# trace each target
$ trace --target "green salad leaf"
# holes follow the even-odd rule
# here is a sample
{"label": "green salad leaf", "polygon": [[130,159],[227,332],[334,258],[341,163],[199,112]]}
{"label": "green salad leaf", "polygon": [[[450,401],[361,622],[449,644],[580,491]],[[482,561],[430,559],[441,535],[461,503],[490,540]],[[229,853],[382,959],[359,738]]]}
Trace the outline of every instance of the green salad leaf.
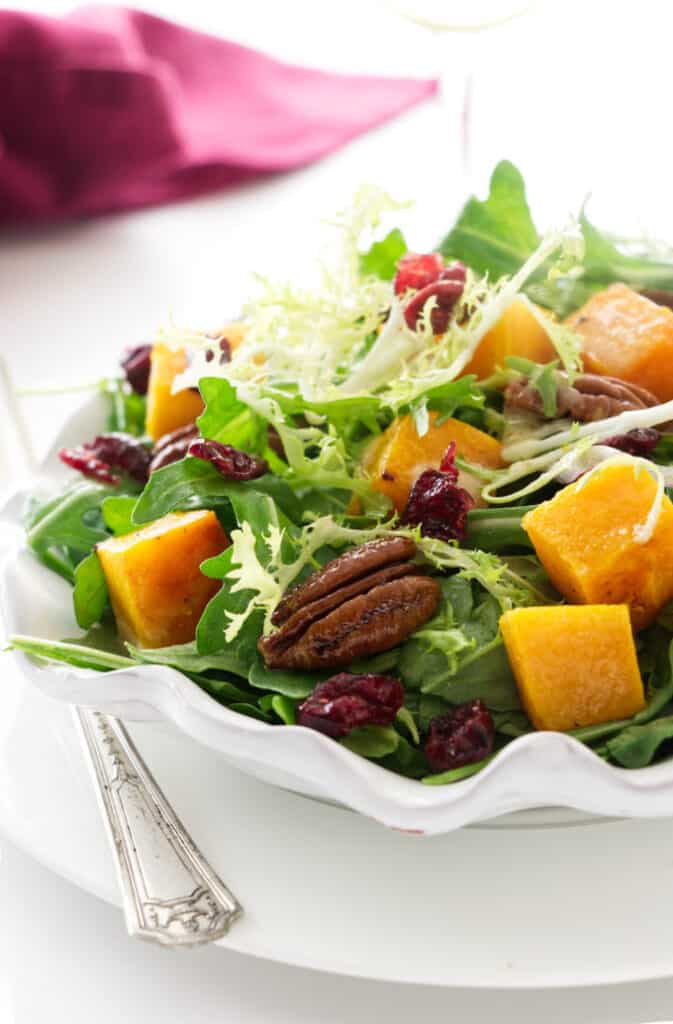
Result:
{"label": "green salad leaf", "polygon": [[74,580],[73,600],[76,619],[79,626],[83,629],[87,629],[100,620],[108,604],[108,589],[104,573],[97,554],[93,551],[80,562],[75,569]]}

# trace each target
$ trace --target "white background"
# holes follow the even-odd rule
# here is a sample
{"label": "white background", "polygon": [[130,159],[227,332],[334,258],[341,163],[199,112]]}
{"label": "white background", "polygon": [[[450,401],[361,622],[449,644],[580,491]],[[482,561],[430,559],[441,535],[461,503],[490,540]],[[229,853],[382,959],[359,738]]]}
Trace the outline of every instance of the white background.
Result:
{"label": "white background", "polygon": [[[443,67],[445,101],[428,103],[308,170],[227,193],[142,213],[0,238],[0,351],[9,358],[17,385],[31,387],[93,380],[112,367],[119,349],[167,319],[209,326],[236,309],[249,288],[249,271],[296,273],[311,263],[319,236],[318,219],[335,211],[362,180],[381,182],[400,198],[420,198],[410,222],[416,247],[431,246],[449,224],[468,181],[482,189],[493,162],[505,155],[517,161],[525,172],[542,225],[573,210],[590,190],[595,217],[622,231],[642,224],[655,233],[670,231],[670,6],[667,2],[548,4],[524,21],[474,37],[455,35],[439,40],[388,17],[375,2],[320,2],[171,3],[166,0],[146,7],[298,60],[346,70],[433,73]],[[673,1013],[673,982],[662,982],[580,991],[514,994],[414,988],[339,978],[262,962],[217,949],[175,955],[127,941],[120,913],[56,878],[5,842],[0,860],[0,892],[4,924],[0,931],[0,1022],[143,1022],[162,1021],[322,1022],[436,1019],[605,1022],[667,1020]],[[24,407],[40,449],[75,399],[59,396],[26,399]],[[466,169],[460,154],[459,117],[467,70],[474,75],[471,161]],[[637,896],[638,880],[624,877],[624,898],[634,899],[634,913],[648,912]],[[70,5],[44,2],[24,6],[56,13]]]}

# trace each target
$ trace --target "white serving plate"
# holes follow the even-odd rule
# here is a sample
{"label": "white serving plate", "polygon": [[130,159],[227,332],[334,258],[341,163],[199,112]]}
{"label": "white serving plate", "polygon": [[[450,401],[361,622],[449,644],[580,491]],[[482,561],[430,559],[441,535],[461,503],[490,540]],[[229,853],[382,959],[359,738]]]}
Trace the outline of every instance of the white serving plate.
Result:
{"label": "white serving plate", "polygon": [[[168,723],[131,723],[131,732],[150,768],[198,845],[245,905],[245,916],[220,944],[221,948],[295,965],[384,981],[486,989],[544,989],[571,986],[587,986],[673,976],[673,859],[666,854],[673,840],[673,824],[670,820],[584,822],[583,827],[548,827],[568,812],[530,811],[428,840],[382,828],[369,819],[268,786],[234,769],[212,750],[187,738]],[[68,704],[46,697],[21,675],[7,653],[0,656],[0,833],[69,881],[119,907],[120,892],[79,735]],[[639,1019],[651,1018],[647,992],[642,991]],[[502,1016],[511,1003],[501,990]],[[203,956],[195,951],[175,954],[178,958]],[[312,1020],[322,1019],[318,1002]]]}
{"label": "white serving plate", "polygon": [[[96,673],[63,666],[39,665],[21,653],[12,655],[23,674],[49,697],[96,708],[131,721],[166,719],[189,737],[217,752],[238,768],[262,780],[299,793],[344,805],[393,828],[435,835],[510,812],[545,806],[563,807],[611,817],[659,817],[673,814],[673,760],[633,772],[608,765],[577,741],[559,733],[535,733],[510,743],[481,773],[452,786],[431,787],[398,776],[354,754],[315,731],[299,727],[273,727],[223,708],[181,673],[162,666],[140,666],[108,673]],[[32,634],[58,640],[76,635],[69,585],[37,562],[22,540],[19,514],[27,492],[18,490],[5,505],[3,532],[5,554],[0,571],[0,607],[6,632]],[[73,415],[55,442],[44,468],[45,481],[52,486],[66,476],[54,453],[59,446],[78,442],[96,433],[104,419],[101,400],[92,399]]]}

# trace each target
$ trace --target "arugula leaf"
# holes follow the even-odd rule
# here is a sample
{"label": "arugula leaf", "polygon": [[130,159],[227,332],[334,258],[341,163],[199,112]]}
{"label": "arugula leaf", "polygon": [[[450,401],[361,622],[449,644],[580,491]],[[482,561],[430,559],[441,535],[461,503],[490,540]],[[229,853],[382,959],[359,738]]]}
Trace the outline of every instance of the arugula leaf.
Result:
{"label": "arugula leaf", "polygon": [[641,725],[629,725],[615,736],[607,740],[606,747],[609,756],[625,768],[641,768],[651,763],[661,746],[667,741],[673,739],[673,715],[669,715]]}
{"label": "arugula leaf", "polygon": [[42,561],[74,584],[76,566],[96,545],[108,537],[101,511],[103,501],[113,494],[119,494],[120,490],[103,485],[86,482],[77,482],[55,497],[43,503],[32,503],[25,520],[28,544]]}
{"label": "arugula leaf", "polygon": [[88,629],[95,623],[99,621],[108,605],[109,594],[105,576],[97,554],[95,550],[78,564],[75,570],[74,579],[73,601],[76,620],[79,626],[84,629]]}
{"label": "arugula leaf", "polygon": [[380,241],[374,242],[368,250],[360,255],[359,265],[361,275],[373,275],[383,280],[390,281],[395,275],[399,259],[407,252],[408,247],[401,231],[395,227]]}
{"label": "arugula leaf", "polygon": [[471,269],[481,274],[488,274],[491,280],[515,273],[540,244],[541,239],[534,225],[526,197],[524,180],[518,169],[510,161],[503,160],[495,168],[491,177],[488,197],[483,201],[473,197],[468,200],[453,228],[440,244],[440,251],[446,258],[463,260]]}
{"label": "arugula leaf", "polygon": [[248,482],[229,481],[222,477],[212,465],[204,460],[188,457],[153,472],[133,511],[133,521],[135,525],[144,525],[173,511],[200,508],[221,509],[231,505],[246,494],[258,495],[263,494],[270,495],[291,520],[300,522],[303,514],[303,504],[283,480],[270,474]]}
{"label": "arugula leaf", "polygon": [[111,402],[111,407],[107,423],[107,431],[128,433],[141,438],[145,433],[146,409],[146,397],[131,391],[122,378],[116,378],[102,381],[101,389]]}
{"label": "arugula leaf", "polygon": [[199,381],[199,389],[205,403],[205,410],[196,422],[203,437],[229,445],[245,451],[261,454],[267,446],[267,426],[264,420],[247,405],[238,399],[236,390],[225,378],[205,377]]}
{"label": "arugula leaf", "polygon": [[112,496],[104,499],[101,505],[102,518],[107,528],[116,536],[126,535],[136,529],[136,525],[133,519],[133,513],[137,500],[135,496]]}
{"label": "arugula leaf", "polygon": [[[509,161],[502,161],[493,170],[488,197],[484,201],[473,197],[466,203],[455,225],[440,245],[440,251],[448,258],[462,259],[474,270],[494,280],[515,273],[541,242],[527,203],[523,176]],[[599,230],[590,222],[583,208],[578,219],[584,242],[584,255],[581,267],[546,279],[543,267],[524,285],[524,292],[532,301],[553,311],[563,318],[583,304],[592,294],[615,282],[624,282],[635,289],[660,289],[673,292],[673,260],[662,258],[662,245],[641,240],[618,239]]]}

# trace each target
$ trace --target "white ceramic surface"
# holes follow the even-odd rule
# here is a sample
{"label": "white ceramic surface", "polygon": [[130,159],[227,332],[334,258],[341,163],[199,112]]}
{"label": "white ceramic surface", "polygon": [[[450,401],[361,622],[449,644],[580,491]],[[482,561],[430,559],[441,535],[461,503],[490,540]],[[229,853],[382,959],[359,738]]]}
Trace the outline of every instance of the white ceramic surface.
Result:
{"label": "white ceramic surface", "polygon": [[[128,720],[165,718],[185,734],[222,755],[239,768],[267,782],[311,796],[343,804],[386,825],[404,830],[436,834],[514,811],[543,806],[561,806],[608,816],[665,816],[673,813],[673,761],[636,771],[627,771],[606,764],[581,743],[559,733],[535,733],[510,743],[481,773],[452,786],[431,787],[396,775],[356,755],[317,732],[299,727],[274,727],[223,708],[180,672],[161,666],[141,666],[101,674],[60,665],[39,665],[21,653],[12,655],[31,682],[53,698],[98,708]],[[7,633],[31,634],[58,640],[78,633],[72,614],[70,588],[65,582],[39,564],[22,540],[19,519],[26,491],[19,490],[6,505],[4,538],[7,550],[0,573],[0,607]],[[104,404],[95,397],[70,419],[55,442],[45,465],[45,487],[65,478],[54,452],[58,447],[94,434],[103,421]]]}

